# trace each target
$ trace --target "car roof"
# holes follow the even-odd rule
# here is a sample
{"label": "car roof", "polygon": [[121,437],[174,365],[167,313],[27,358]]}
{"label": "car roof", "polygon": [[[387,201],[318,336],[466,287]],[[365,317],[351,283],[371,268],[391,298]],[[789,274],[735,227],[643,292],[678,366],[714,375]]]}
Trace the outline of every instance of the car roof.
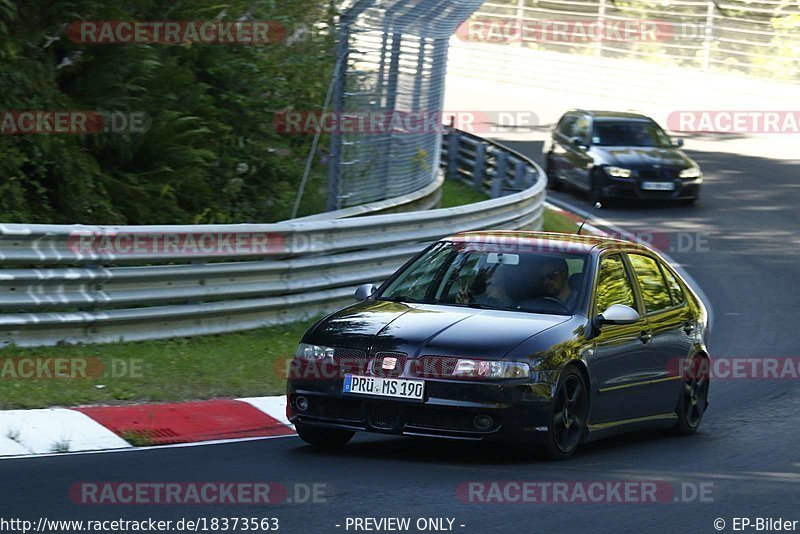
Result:
{"label": "car roof", "polygon": [[495,245],[502,247],[519,247],[523,250],[541,250],[600,254],[606,251],[645,252],[657,255],[653,250],[639,243],[605,236],[574,235],[570,234],[530,231],[499,231],[476,231],[460,233],[444,239],[441,241]]}
{"label": "car roof", "polygon": [[650,117],[639,113],[633,112],[608,111],[606,110],[591,110],[575,109],[567,113],[579,113],[586,114],[597,120],[610,119],[625,119],[634,120],[653,121]]}

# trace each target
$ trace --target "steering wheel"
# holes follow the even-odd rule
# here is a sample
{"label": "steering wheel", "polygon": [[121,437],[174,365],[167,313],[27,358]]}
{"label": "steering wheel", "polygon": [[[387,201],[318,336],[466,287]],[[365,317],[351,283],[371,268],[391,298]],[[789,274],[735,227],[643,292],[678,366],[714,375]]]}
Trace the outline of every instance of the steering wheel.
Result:
{"label": "steering wheel", "polygon": [[[545,301],[552,302],[558,304],[561,309],[566,312],[570,311],[569,307],[562,301],[560,299],[553,297],[547,296],[545,297],[539,297],[533,300],[536,301]],[[524,306],[521,305],[516,308],[520,309]]]}

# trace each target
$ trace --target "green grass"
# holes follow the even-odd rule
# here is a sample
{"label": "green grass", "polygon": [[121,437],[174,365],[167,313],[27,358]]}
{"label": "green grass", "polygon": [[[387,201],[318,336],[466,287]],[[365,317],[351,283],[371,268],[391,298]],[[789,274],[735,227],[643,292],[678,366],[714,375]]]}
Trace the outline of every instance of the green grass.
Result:
{"label": "green grass", "polygon": [[[488,200],[490,198],[486,194],[477,192],[470,186],[466,183],[460,180],[448,180],[445,181],[442,190],[442,198],[441,207],[446,208],[459,206]],[[573,234],[577,231],[578,225],[570,218],[557,211],[546,207],[544,216],[543,227],[543,231]]]}
{"label": "green grass", "polygon": [[562,214],[561,212],[555,211],[549,208],[545,208],[543,227],[544,231],[570,234],[574,234],[577,232],[578,226],[572,219]]}
{"label": "green grass", "polygon": [[464,182],[460,180],[449,179],[444,182],[442,189],[442,196],[441,207],[446,208],[455,207],[484,201],[489,199],[489,196],[481,192],[477,192]]}
{"label": "green grass", "polygon": [[[184,401],[202,399],[283,394],[285,387],[285,359],[292,357],[303,334],[313,321],[296,323],[236,333],[167,340],[108,344],[26,348],[7,347],[0,350],[0,371],[9,359],[30,357],[49,358],[59,357],[102,361],[102,375],[92,370],[101,368],[91,362],[87,367],[88,378],[35,380],[16,377],[7,370],[0,375],[0,409],[148,402]],[[133,363],[135,372],[119,372],[122,368],[121,361],[128,367]],[[111,375],[112,361],[116,361],[117,377]]]}

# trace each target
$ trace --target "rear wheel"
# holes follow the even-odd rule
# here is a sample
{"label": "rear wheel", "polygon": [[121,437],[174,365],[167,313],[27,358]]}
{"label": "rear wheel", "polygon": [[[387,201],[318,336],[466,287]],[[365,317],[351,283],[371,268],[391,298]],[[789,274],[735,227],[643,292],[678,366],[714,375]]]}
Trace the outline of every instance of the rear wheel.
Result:
{"label": "rear wheel", "polygon": [[702,421],[703,416],[708,406],[709,377],[708,360],[700,356],[694,356],[688,363],[684,372],[683,383],[676,411],[678,419],[673,431],[683,435],[692,435],[697,431]]}
{"label": "rear wheel", "polygon": [[567,367],[561,374],[556,392],[553,412],[550,423],[544,452],[547,458],[554,460],[563,460],[572,456],[583,438],[587,427],[588,419],[588,389],[581,373],[575,367]]}
{"label": "rear wheel", "polygon": [[323,448],[336,448],[344,446],[351,440],[355,433],[351,431],[308,426],[298,422],[295,426],[299,436],[302,440],[311,445]]}

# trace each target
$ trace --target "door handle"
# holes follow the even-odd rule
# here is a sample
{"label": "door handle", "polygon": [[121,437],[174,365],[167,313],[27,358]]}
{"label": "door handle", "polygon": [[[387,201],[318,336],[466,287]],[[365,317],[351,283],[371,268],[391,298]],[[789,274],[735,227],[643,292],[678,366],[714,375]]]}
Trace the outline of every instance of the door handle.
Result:
{"label": "door handle", "polygon": [[647,344],[652,338],[653,337],[651,333],[644,331],[642,331],[640,336],[639,337],[640,341],[644,344]]}
{"label": "door handle", "polygon": [[688,323],[686,324],[685,324],[683,329],[684,331],[687,335],[691,335],[694,331],[695,327],[692,323]]}

